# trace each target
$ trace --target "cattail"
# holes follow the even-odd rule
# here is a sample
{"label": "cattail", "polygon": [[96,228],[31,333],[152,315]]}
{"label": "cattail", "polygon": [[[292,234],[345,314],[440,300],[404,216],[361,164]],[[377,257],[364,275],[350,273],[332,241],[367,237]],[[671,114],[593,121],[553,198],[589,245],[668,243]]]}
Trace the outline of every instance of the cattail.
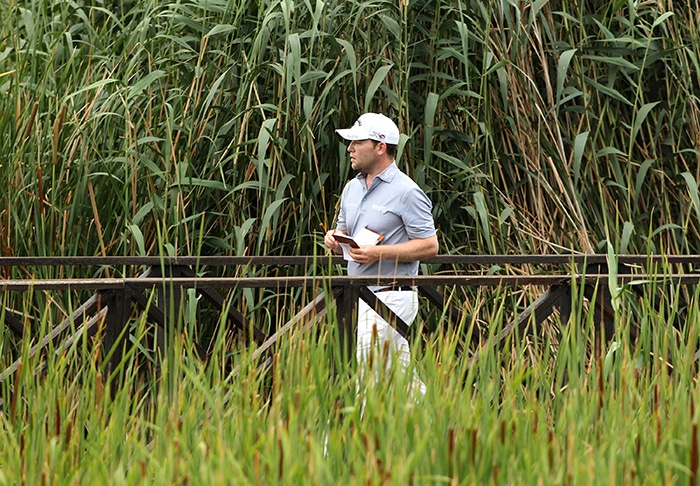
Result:
{"label": "cattail", "polygon": [[538,429],[538,414],[537,409],[534,409],[533,412],[532,432],[533,437],[537,433]]}
{"label": "cattail", "polygon": [[658,383],[654,385],[653,402],[654,412],[658,414],[659,396],[659,385]]}
{"label": "cattail", "polygon": [[72,418],[67,421],[66,426],[65,432],[64,445],[67,447],[70,443],[72,438],[73,424],[74,423]]}
{"label": "cattail", "polygon": [[102,372],[98,372],[95,379],[95,406],[98,407],[102,400],[104,387],[103,380]]}
{"label": "cattail", "polygon": [[283,444],[281,438],[278,438],[277,443],[279,453],[278,468],[278,479],[282,479],[283,475],[284,467],[284,455]]}
{"label": "cattail", "polygon": [[39,103],[38,101],[34,103],[30,117],[26,128],[24,134],[23,138],[26,140],[29,136],[35,120],[36,114],[38,110]]}
{"label": "cattail", "polygon": [[254,483],[258,484],[261,484],[260,463],[260,453],[257,449],[254,453],[253,458],[253,476],[255,479]]}
{"label": "cattail", "polygon": [[53,143],[52,164],[56,166],[58,156],[58,152],[59,138],[61,129],[64,122],[67,107],[68,106],[64,104],[54,126],[53,137]]}
{"label": "cattail", "polygon": [[[309,453],[311,449],[311,445],[312,441],[311,431],[307,427],[305,434],[305,438],[306,452]],[[313,455],[309,454],[309,461],[307,470],[309,477],[313,477],[315,471]]]}

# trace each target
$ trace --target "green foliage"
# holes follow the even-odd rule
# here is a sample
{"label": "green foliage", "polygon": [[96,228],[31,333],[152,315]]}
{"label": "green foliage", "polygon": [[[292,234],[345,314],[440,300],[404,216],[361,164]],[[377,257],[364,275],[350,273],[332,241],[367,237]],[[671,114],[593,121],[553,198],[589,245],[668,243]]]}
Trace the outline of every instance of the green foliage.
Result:
{"label": "green foliage", "polygon": [[[0,440],[5,444],[0,453],[0,482],[4,484],[33,483],[69,484],[78,483],[173,484],[196,481],[211,484],[350,484],[385,483],[523,484],[597,483],[602,476],[612,483],[685,483],[697,472],[697,398],[696,373],[697,325],[697,292],[688,295],[659,281],[648,282],[636,293],[632,285],[619,289],[615,333],[603,347],[595,348],[597,329],[576,292],[572,297],[572,320],[556,334],[529,329],[496,346],[496,338],[511,313],[505,288],[492,294],[492,301],[478,301],[489,320],[488,334],[479,348],[465,349],[459,338],[472,322],[457,323],[462,332],[441,328],[412,343],[414,366],[429,388],[422,398],[411,395],[407,375],[392,367],[378,383],[352,366],[338,365],[337,325],[332,315],[304,332],[300,325],[280,338],[268,356],[257,357],[251,348],[230,352],[225,332],[216,336],[207,363],[194,355],[190,331],[169,336],[167,357],[156,364],[148,358],[147,323],[140,319],[133,322],[132,346],[115,374],[107,375],[100,353],[109,354],[90,340],[74,340],[70,346],[52,349],[43,355],[31,355],[26,339],[18,368],[0,384]],[[666,322],[681,322],[676,328]]]}
{"label": "green foliage", "polygon": [[697,187],[698,49],[693,29],[695,10],[656,4],[619,2],[603,8],[562,2],[366,2],[140,2],[56,3],[38,1],[1,3],[0,102],[1,250],[9,255],[100,254],[313,254],[322,227],[332,227],[338,194],[351,174],[342,143],[332,134],[335,127],[350,125],[363,110],[383,111],[396,119],[407,138],[399,162],[431,195],[444,251],[479,253],[594,251],[622,244],[618,228],[631,224],[625,243],[628,252],[698,252],[698,222],[693,187]]}
{"label": "green foliage", "polygon": [[[229,2],[221,0],[56,2],[0,0],[0,255],[322,255],[321,229],[333,227],[338,194],[353,173],[335,128],[350,125],[363,111],[381,111],[396,119],[403,133],[399,166],[419,182],[432,199],[443,252],[464,253],[640,253],[700,253],[699,151],[697,6],[667,2],[441,1],[420,0]],[[501,356],[489,351],[471,368],[463,338],[475,328],[464,322],[455,337],[440,327],[441,316],[426,316],[435,329],[419,365],[434,385],[420,408],[407,407],[402,386],[370,391],[371,412],[360,421],[353,380],[330,376],[333,339],[281,345],[272,386],[246,353],[231,355],[229,337],[214,335],[215,365],[203,366],[189,356],[189,344],[174,343],[165,386],[142,381],[131,355],[123,365],[129,386],[107,400],[98,358],[87,344],[49,355],[50,374],[37,380],[32,373],[40,358],[25,359],[11,387],[3,381],[2,399],[14,407],[0,413],[0,437],[8,446],[0,461],[0,482],[183,482],[197,478],[217,484],[234,475],[243,482],[381,482],[487,482],[593,482],[602,477],[621,483],[640,478],[651,483],[686,481],[695,388],[690,373],[669,374],[658,356],[670,356],[677,369],[690,370],[697,336],[693,328],[671,331],[666,324],[681,315],[697,321],[696,296],[663,295],[671,304],[659,311],[646,298],[636,307],[612,278],[619,326],[641,325],[635,346],[619,335],[600,361],[590,358],[591,325],[580,302],[573,306],[574,325],[532,336],[533,347],[516,338]],[[454,297],[488,325],[491,340],[504,319],[529,297],[523,293],[478,292]],[[32,333],[43,335],[78,297],[70,294],[57,310],[52,295],[38,293],[23,297],[3,296],[3,305],[25,314]],[[306,296],[248,291],[234,297],[267,327]],[[3,327],[0,346],[9,361],[27,356],[30,339],[13,348]],[[193,337],[197,302],[189,297],[186,342]],[[221,363],[242,362],[243,372],[233,384]],[[32,271],[34,276],[71,276],[72,269]],[[94,275],[117,275],[122,269],[95,268]],[[236,274],[258,276],[262,270],[242,267]],[[321,453],[324,434],[329,436],[329,459]],[[336,399],[349,405],[333,412]]]}

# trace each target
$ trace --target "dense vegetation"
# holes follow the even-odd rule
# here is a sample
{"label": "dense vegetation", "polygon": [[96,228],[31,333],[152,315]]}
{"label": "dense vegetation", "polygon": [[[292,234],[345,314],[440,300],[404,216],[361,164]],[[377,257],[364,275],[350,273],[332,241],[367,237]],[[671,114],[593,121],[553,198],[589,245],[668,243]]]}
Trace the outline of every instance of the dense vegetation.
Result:
{"label": "dense vegetation", "polygon": [[[0,255],[323,255],[321,229],[333,226],[338,194],[352,171],[334,127],[349,126],[362,111],[381,111],[396,119],[403,134],[398,165],[420,183],[432,199],[443,254],[572,253],[700,254],[700,53],[697,2],[615,0],[610,2],[428,0],[346,1],[104,0],[100,1],[0,0]],[[407,405],[401,383],[368,391],[365,415],[361,420],[353,373],[333,375],[333,318],[317,334],[281,342],[268,373],[259,373],[248,349],[231,350],[227,339],[216,341],[207,367],[191,356],[188,334],[175,338],[162,373],[168,383],[153,383],[134,372],[132,355],[123,363],[128,385],[114,395],[105,394],[100,352],[84,341],[61,353],[27,358],[32,339],[19,343],[1,327],[2,370],[19,356],[25,359],[12,378],[2,382],[0,483],[180,482],[383,483],[503,483],[677,482],[696,477],[698,465],[695,366],[697,339],[695,290],[657,286],[637,298],[616,291],[614,304],[620,333],[596,359],[590,352],[593,328],[582,299],[574,299],[571,327],[549,323],[546,331],[512,341],[501,354],[489,351],[471,369],[461,347],[471,322],[456,330],[436,327],[417,358],[430,390],[420,406]],[[26,310],[26,325],[39,337],[80,301],[39,292],[4,296],[0,313]],[[498,289],[458,295],[492,338],[530,296]],[[272,296],[244,299],[249,315],[264,314]],[[303,297],[274,305],[293,316]],[[36,380],[33,369],[45,358],[51,369]],[[136,342],[147,324],[137,318],[131,335]],[[628,341],[629,326],[641,328],[638,342]],[[95,268],[93,275],[115,275],[122,269]],[[682,315],[685,325],[673,331],[666,325]],[[3,272],[3,276],[26,276],[27,268]],[[54,269],[37,269],[35,276],[54,275]],[[232,360],[242,367],[235,376],[229,373]]]}
{"label": "dense vegetation", "polygon": [[670,11],[671,3],[615,1],[608,4],[556,2],[149,2],[9,2],[4,0],[0,65],[3,200],[0,214],[3,255],[158,254],[162,249],[179,254],[313,254],[321,225],[332,225],[337,195],[351,171],[333,128],[350,125],[362,111],[382,111],[395,118],[407,137],[399,164],[425,187],[434,202],[444,253],[592,252],[610,245],[621,252],[698,253],[698,78],[696,10],[684,5]]}

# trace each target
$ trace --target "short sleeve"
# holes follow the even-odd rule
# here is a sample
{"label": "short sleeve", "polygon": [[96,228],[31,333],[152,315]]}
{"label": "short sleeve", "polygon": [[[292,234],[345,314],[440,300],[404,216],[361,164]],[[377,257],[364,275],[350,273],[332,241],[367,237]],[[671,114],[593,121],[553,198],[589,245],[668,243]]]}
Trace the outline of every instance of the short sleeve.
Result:
{"label": "short sleeve", "polygon": [[420,239],[434,236],[436,232],[432,211],[433,208],[432,203],[426,194],[417,185],[411,190],[406,192],[403,203],[403,208],[401,216],[405,226],[409,238],[414,239],[418,238]]}

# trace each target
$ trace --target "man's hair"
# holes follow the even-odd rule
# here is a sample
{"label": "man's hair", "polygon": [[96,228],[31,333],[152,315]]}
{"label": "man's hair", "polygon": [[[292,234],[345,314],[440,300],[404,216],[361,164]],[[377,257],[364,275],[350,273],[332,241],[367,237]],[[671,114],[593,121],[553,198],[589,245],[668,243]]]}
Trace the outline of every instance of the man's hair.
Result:
{"label": "man's hair", "polygon": [[385,143],[386,147],[387,154],[392,157],[395,158],[397,153],[398,147],[398,145],[394,144],[388,144],[384,142],[380,142],[372,139],[370,139],[375,147],[378,143]]}

